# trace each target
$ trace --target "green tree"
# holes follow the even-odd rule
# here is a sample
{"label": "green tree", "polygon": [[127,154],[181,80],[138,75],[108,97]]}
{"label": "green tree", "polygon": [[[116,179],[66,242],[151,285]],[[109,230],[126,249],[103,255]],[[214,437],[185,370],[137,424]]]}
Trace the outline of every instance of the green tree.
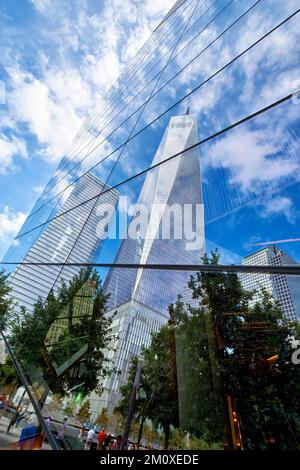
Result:
{"label": "green tree", "polygon": [[115,434],[123,433],[124,428],[125,424],[125,420],[124,417],[119,411],[115,410],[110,418],[110,424],[112,428],[115,432]]}
{"label": "green tree", "polygon": [[107,428],[111,423],[111,419],[109,415],[108,416],[108,412],[107,408],[103,407],[95,422],[95,424],[99,424],[102,427]]}
{"label": "green tree", "polygon": [[[0,272],[0,341],[2,340],[1,333],[5,332],[9,325],[9,320],[13,314],[13,301],[9,294],[11,290],[8,285],[8,276],[2,269]],[[7,356],[4,364],[0,364],[0,385],[6,389],[12,391],[21,385],[21,383],[13,363],[12,359],[8,356]]]}
{"label": "green tree", "polygon": [[84,420],[89,421],[90,419],[91,410],[90,409],[90,403],[87,399],[87,401],[85,401],[79,410],[77,414],[77,416],[80,420]]}
{"label": "green tree", "polygon": [[4,331],[8,324],[10,318],[13,313],[13,301],[9,294],[11,289],[9,288],[7,280],[8,280],[8,275],[2,269],[0,272],[0,331]]}
{"label": "green tree", "polygon": [[[281,449],[299,449],[300,434],[300,403],[298,398],[300,390],[300,368],[291,361],[293,350],[290,337],[299,338],[299,325],[288,324],[283,318],[280,306],[265,292],[261,291],[261,300],[254,305],[250,301],[254,294],[244,290],[237,274],[222,272],[201,272],[192,277],[189,283],[194,298],[199,300],[198,307],[183,305],[180,298],[170,309],[173,314],[173,321],[153,335],[151,346],[142,352],[143,367],[140,387],[144,393],[137,398],[136,419],[144,413],[154,424],[163,426],[167,444],[169,431],[172,426],[174,439],[186,432],[190,434],[194,448],[220,448],[224,438],[231,445],[230,419],[235,419],[228,406],[228,398],[232,401],[242,433],[243,446],[248,449],[265,449],[275,445]],[[126,416],[137,361],[136,357],[131,365],[127,382],[122,389],[122,398],[120,405],[123,415]],[[210,257],[204,256],[203,263],[218,265],[220,253],[214,252]],[[173,331],[176,339],[176,365],[177,375],[174,379],[174,348],[170,348]],[[177,383],[178,397],[174,391],[175,378]]]}
{"label": "green tree", "polygon": [[[135,355],[131,361],[129,369],[126,383],[121,386],[120,389],[121,395],[121,399],[118,405],[115,409],[114,412],[121,415],[125,420],[128,413],[129,405],[131,394],[133,384],[135,376],[138,359]],[[144,398],[140,398],[140,393],[138,393],[136,401],[135,412],[136,416],[141,410],[145,402]],[[142,382],[144,381],[142,376]],[[142,386],[141,384],[140,388],[141,390]]]}
{"label": "green tree", "polygon": [[[298,398],[300,389],[300,369],[291,362],[292,348],[289,338],[295,331],[294,326],[284,321],[279,304],[273,300],[267,292],[262,291],[262,299],[253,306],[249,307],[249,301],[252,295],[244,290],[236,274],[219,272],[215,273],[202,272],[197,274],[190,283],[195,298],[199,298],[206,311],[211,327],[206,330],[212,335],[213,343],[209,349],[213,349],[215,360],[210,367],[219,374],[224,390],[224,396],[231,396],[238,412],[245,447],[249,449],[267,448],[274,445],[282,449],[298,448],[300,439],[299,430],[300,406]],[[211,264],[218,264],[219,254],[214,252],[211,258],[205,257],[204,262]],[[224,407],[224,416],[228,415]]]}
{"label": "green tree", "polygon": [[215,350],[209,343],[208,335],[212,333],[208,328],[207,312],[200,303],[198,308],[193,308],[189,306],[184,306],[179,297],[175,307],[176,323],[176,342],[179,404],[180,426],[184,431],[202,438],[209,443],[221,442],[223,437],[223,392],[220,381],[219,371],[216,365]]}
{"label": "green tree", "polygon": [[[108,346],[113,337],[110,331],[111,319],[105,318],[106,306],[108,296],[103,293],[101,281],[96,271],[89,270],[82,270],[67,284],[62,282],[57,294],[51,292],[45,302],[39,300],[36,304],[32,313],[23,308],[20,315],[10,321],[10,342],[16,355],[22,360],[22,364],[32,380],[35,375],[40,375],[40,381],[45,381],[54,393],[59,393],[63,396],[67,390],[76,388],[76,393],[80,392],[84,396],[94,390],[101,393],[103,379],[109,372],[109,367],[104,355],[104,351]],[[82,320],[71,324],[69,329],[63,332],[57,342],[57,346],[52,348],[50,354],[45,346],[45,340],[49,329],[59,317],[61,313],[72,301],[82,286],[88,282],[92,282],[94,287],[92,317],[85,316],[85,311],[81,312]],[[87,344],[87,349],[84,355],[61,375],[57,376],[53,366],[55,362],[62,364],[75,352],[79,350],[83,344]]]}
{"label": "green tree", "polygon": [[[169,444],[170,430],[170,426],[178,426],[179,421],[178,414],[178,403],[177,386],[174,382],[174,369],[176,366],[173,361],[172,340],[173,330],[173,326],[170,324],[162,327],[159,332],[152,334],[152,339],[151,346],[143,350],[142,355],[142,375],[141,382],[136,404],[136,418],[145,411],[145,416],[157,425],[162,426],[165,437],[164,446],[166,450]],[[128,407],[138,359],[134,358],[130,368],[127,383],[121,388],[122,398],[117,409],[125,417],[128,412]],[[147,402],[151,405],[145,409]]]}
{"label": "green tree", "polygon": [[50,413],[59,409],[61,409],[61,405],[62,397],[61,398],[60,394],[57,394],[53,393],[50,400],[46,407],[47,407],[47,411]]}
{"label": "green tree", "polygon": [[74,417],[75,413],[75,404],[71,402],[70,402],[65,406],[64,410],[65,414],[70,417]]}
{"label": "green tree", "polygon": [[10,357],[8,356],[5,363],[4,364],[0,364],[0,385],[5,387],[10,386],[11,389],[14,389],[20,386],[21,384],[20,380],[16,371],[13,363]]}

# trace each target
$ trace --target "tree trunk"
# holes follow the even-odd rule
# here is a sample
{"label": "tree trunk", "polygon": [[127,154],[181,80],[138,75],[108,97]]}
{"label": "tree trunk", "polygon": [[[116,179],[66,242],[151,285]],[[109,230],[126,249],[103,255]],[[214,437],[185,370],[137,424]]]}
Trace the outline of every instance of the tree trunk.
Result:
{"label": "tree trunk", "polygon": [[142,439],[143,426],[145,421],[145,417],[143,416],[142,416],[140,424],[138,436],[137,443],[137,449],[139,449],[140,445],[141,437]]}
{"label": "tree trunk", "polygon": [[24,390],[22,394],[18,404],[16,408],[16,410],[11,419],[8,425],[6,432],[6,434],[9,434],[10,431],[12,426],[14,425],[20,413],[20,407],[26,393],[25,387]]}
{"label": "tree trunk", "polygon": [[163,429],[164,429],[164,450],[168,450],[169,445],[170,431],[170,425],[168,424],[169,425],[165,425]]}

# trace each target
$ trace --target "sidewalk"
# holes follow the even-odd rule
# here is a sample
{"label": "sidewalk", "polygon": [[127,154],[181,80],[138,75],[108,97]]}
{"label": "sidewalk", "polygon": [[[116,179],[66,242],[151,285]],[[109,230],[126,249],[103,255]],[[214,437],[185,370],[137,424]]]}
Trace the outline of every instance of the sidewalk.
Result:
{"label": "sidewalk", "polygon": [[21,430],[21,428],[12,428],[9,434],[6,434],[6,430],[9,423],[9,421],[6,417],[2,417],[0,420],[0,450],[16,450],[16,445],[18,441]]}
{"label": "sidewalk", "polygon": [[[2,417],[0,420],[0,451],[3,450],[16,450],[17,445],[22,428],[18,428],[12,427],[12,428],[9,434],[6,434],[6,430],[9,423],[9,421],[6,417]],[[39,450],[51,450],[51,446],[47,443],[43,442],[42,448]]]}

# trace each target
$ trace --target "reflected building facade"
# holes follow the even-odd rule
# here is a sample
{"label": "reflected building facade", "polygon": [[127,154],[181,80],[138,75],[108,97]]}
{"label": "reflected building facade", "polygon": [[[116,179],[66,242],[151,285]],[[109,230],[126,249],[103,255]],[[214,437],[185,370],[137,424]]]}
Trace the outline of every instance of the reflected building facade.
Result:
{"label": "reflected building facade", "polygon": [[[25,254],[17,268],[10,274],[9,283],[11,290],[10,294],[17,303],[16,307],[18,311],[22,305],[31,312],[34,305],[39,298],[46,299],[52,288],[57,289],[63,279],[67,284],[80,270],[79,266],[31,266],[23,263],[36,263],[40,262],[51,263],[69,263],[92,262],[95,254],[102,247],[101,232],[105,232],[107,221],[98,215],[103,213],[101,208],[107,205],[116,207],[120,195],[117,191],[113,190],[102,195],[99,199],[94,210],[89,216],[94,200],[75,208],[61,217],[56,218],[50,222],[44,231],[37,238]],[[87,173],[77,183],[62,205],[58,215],[67,211],[100,193],[104,188],[104,184],[94,175]]]}
{"label": "reflected building facade", "polygon": [[[281,274],[257,273],[241,274],[240,277],[244,288],[249,291],[257,291],[251,301],[253,304],[261,299],[260,292],[262,288],[266,290],[275,299],[279,301],[284,315],[288,321],[295,321],[300,318],[300,278],[297,276],[289,276]],[[274,245],[271,245],[243,258],[242,265],[253,265],[258,266],[262,265],[271,266],[285,266],[299,264],[285,252]]]}
{"label": "reflected building facade", "polygon": [[[115,260],[116,263],[157,264],[200,264],[204,246],[204,227],[200,167],[199,153],[197,147],[182,154],[180,152],[196,143],[198,139],[197,116],[181,115],[172,117],[153,160],[152,166],[175,154],[178,156],[148,172],[138,199],[137,207],[146,207],[148,215],[147,230],[142,233],[137,219],[133,217],[129,224],[128,233],[136,232],[135,240],[130,236],[122,241]],[[112,324],[112,332],[119,337],[107,353],[107,357],[116,370],[104,383],[104,394],[100,397],[93,393],[90,398],[92,419],[96,418],[104,407],[111,413],[120,401],[120,387],[126,380],[132,357],[139,355],[143,346],[150,346],[152,331],[158,331],[168,320],[168,306],[176,301],[178,295],[184,291],[191,273],[187,272],[144,269],[130,269],[110,268],[104,284],[104,291],[110,294],[107,316],[111,316],[116,312]],[[164,231],[164,224],[170,227],[169,238]],[[197,242],[192,246],[188,243],[197,237]],[[187,224],[191,230],[187,233]],[[181,212],[182,218],[177,216]]]}

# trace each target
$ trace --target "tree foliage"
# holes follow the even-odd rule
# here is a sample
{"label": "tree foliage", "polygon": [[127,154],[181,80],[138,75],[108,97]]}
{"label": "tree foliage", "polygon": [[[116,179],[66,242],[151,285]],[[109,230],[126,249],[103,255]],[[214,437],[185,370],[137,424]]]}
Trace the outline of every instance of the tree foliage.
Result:
{"label": "tree foliage", "polygon": [[[250,302],[253,293],[245,292],[237,275],[229,273],[209,273],[201,272],[189,282],[195,297],[199,299],[210,319],[216,354],[216,367],[220,373],[221,382],[224,388],[224,396],[231,396],[237,406],[245,448],[251,449],[264,449],[273,446],[282,449],[290,449],[299,448],[300,434],[300,403],[298,398],[300,390],[300,369],[291,360],[293,349],[289,339],[291,334],[295,333],[295,325],[289,324],[283,317],[280,305],[265,291],[261,291],[261,300],[254,304]],[[213,253],[211,258],[205,257],[204,262],[218,265],[219,253]]]}
{"label": "tree foliage", "polygon": [[[261,291],[261,300],[253,304],[253,293],[245,291],[237,274],[222,272],[201,272],[190,278],[189,284],[194,299],[198,300],[198,306],[184,305],[179,297],[173,309],[173,323],[163,326],[159,332],[153,334],[151,345],[142,352],[143,369],[140,388],[142,392],[137,399],[136,418],[144,414],[154,423],[163,427],[165,431],[171,428],[173,434],[172,443],[181,439],[189,433],[193,448],[220,448],[223,438],[230,446],[230,415],[227,402],[229,396],[236,408],[242,433],[243,446],[248,449],[266,449],[274,446],[281,449],[299,449],[300,435],[300,368],[291,361],[293,349],[290,337],[299,337],[299,325],[289,324],[283,317],[279,303],[274,301],[267,292]],[[127,382],[122,389],[122,398],[119,408],[126,417],[137,361],[136,357],[132,362]],[[213,252],[211,257],[203,256],[204,264],[219,264],[219,252]],[[174,332],[176,340],[176,364],[170,346],[170,331]],[[174,394],[174,369],[175,365],[177,390]]]}
{"label": "tree foliage", "polygon": [[21,385],[21,383],[12,361],[10,357],[8,355],[4,364],[0,364],[0,385],[3,386],[10,386],[13,388],[15,388]]}
{"label": "tree foliage", "polygon": [[95,422],[95,424],[99,424],[102,427],[107,428],[112,421],[109,415],[108,416],[108,412],[107,408],[104,407],[99,414]]}
{"label": "tree foliage", "polygon": [[0,331],[4,331],[6,327],[8,320],[13,313],[13,299],[9,296],[10,290],[7,280],[8,280],[8,275],[2,269],[0,272]]}
{"label": "tree foliage", "polygon": [[90,406],[90,402],[87,400],[86,400],[81,407],[77,413],[77,417],[81,420],[89,421],[91,412]]}
{"label": "tree foliage", "polygon": [[[75,390],[85,396],[90,392],[94,390],[101,392],[101,386],[103,379],[108,373],[109,369],[104,353],[112,338],[110,331],[111,320],[105,317],[106,307],[108,296],[103,293],[101,281],[96,271],[89,270],[82,270],[67,284],[63,281],[57,293],[51,292],[45,301],[40,300],[35,304],[33,312],[28,312],[25,308],[21,308],[21,312],[18,316],[11,318],[9,323],[10,343],[16,355],[31,379],[45,381],[53,392],[63,395],[70,389],[81,386]],[[93,282],[93,305],[91,318],[85,315],[84,308],[81,314],[81,320],[70,324],[69,328],[64,330],[58,339],[55,347],[50,350],[45,347],[45,340],[49,329],[60,317],[61,313],[72,301],[83,285],[88,282]],[[88,345],[85,355],[58,377],[53,366],[55,363],[62,364],[70,357],[81,348],[84,343]]]}
{"label": "tree foliage", "polygon": [[[136,412],[137,416],[143,414],[154,423],[162,427],[165,434],[165,440],[164,447],[168,447],[170,431],[170,426],[178,426],[179,422],[178,409],[178,400],[177,387],[174,383],[174,370],[172,358],[172,344],[173,326],[169,324],[162,327],[159,332],[152,334],[152,338],[151,347],[144,349],[142,355],[143,364],[141,382],[136,404]],[[134,358],[129,371],[127,383],[120,389],[123,397],[117,409],[126,417],[128,410],[129,402],[138,359]]]}

